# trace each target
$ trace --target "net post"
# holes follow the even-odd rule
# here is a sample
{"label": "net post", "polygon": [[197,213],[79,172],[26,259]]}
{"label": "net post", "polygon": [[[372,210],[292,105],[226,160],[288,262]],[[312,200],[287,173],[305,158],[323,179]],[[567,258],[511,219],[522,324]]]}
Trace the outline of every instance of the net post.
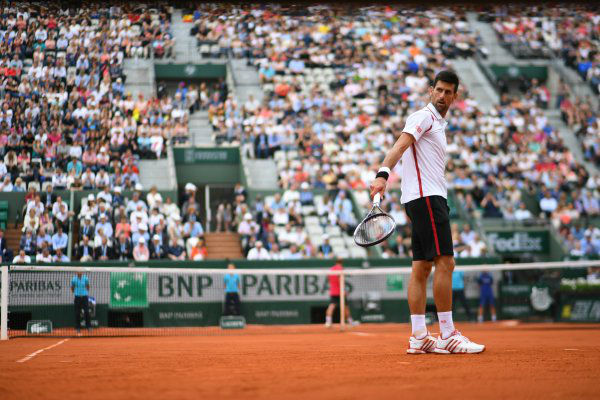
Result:
{"label": "net post", "polygon": [[340,272],[340,327],[341,331],[344,331],[345,327],[345,306],[346,308],[345,299],[345,275],[343,269]]}
{"label": "net post", "polygon": [[4,266],[0,267],[1,272],[0,305],[0,340],[8,340],[8,301],[9,287],[8,270],[8,266]]}

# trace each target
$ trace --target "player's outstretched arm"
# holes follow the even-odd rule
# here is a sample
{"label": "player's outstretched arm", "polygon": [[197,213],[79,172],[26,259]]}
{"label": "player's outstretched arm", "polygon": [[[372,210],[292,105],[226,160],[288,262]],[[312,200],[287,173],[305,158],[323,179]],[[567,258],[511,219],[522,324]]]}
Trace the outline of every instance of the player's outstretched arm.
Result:
{"label": "player's outstretched arm", "polygon": [[[394,145],[387,154],[382,164],[381,168],[388,171],[387,173],[393,169],[403,155],[404,151],[410,147],[415,141],[414,136],[408,133],[403,132]],[[371,199],[378,193],[380,193],[383,199],[385,193],[387,181],[387,176],[379,176],[371,183],[370,190]]]}

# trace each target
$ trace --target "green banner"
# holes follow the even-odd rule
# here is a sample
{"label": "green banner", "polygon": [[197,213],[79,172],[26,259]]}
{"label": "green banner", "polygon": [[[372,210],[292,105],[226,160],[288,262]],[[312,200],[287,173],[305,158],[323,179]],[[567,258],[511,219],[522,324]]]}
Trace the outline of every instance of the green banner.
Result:
{"label": "green banner", "polygon": [[533,314],[530,303],[531,285],[523,284],[501,284],[500,289],[500,313],[503,318],[516,318],[527,317]]}
{"label": "green banner", "polygon": [[530,65],[498,65],[494,64],[490,65],[490,69],[496,78],[503,78],[507,79],[521,77],[525,77],[530,79],[535,78],[541,81],[546,81],[548,73],[548,69],[546,66]]}
{"label": "green banner", "polygon": [[550,250],[550,234],[548,230],[539,230],[535,231],[488,231],[487,236],[496,253],[504,255],[524,253],[549,254]]}
{"label": "green banner", "polygon": [[239,148],[191,148],[183,149],[174,149],[174,153],[175,163],[179,165],[184,164],[239,164],[240,161]]}
{"label": "green banner", "polygon": [[114,272],[110,274],[110,287],[111,291],[110,298],[110,308],[144,308],[148,307],[147,286],[147,277],[146,273],[134,273]]}
{"label": "green banner", "polygon": [[226,64],[155,64],[155,75],[156,79],[181,79],[185,78],[190,79],[211,79],[226,78]]}

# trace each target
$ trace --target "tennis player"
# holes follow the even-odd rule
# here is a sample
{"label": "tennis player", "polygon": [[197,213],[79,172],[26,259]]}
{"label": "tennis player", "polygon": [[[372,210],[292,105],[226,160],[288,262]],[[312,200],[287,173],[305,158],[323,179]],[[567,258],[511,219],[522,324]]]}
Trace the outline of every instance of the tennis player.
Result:
{"label": "tennis player", "polygon": [[[458,76],[453,71],[440,71],[429,90],[430,104],[409,116],[401,135],[386,156],[371,186],[371,197],[378,193],[384,195],[389,174],[402,157],[401,201],[412,223],[412,246],[413,256],[412,271],[408,289],[408,299],[411,315],[412,331],[407,352],[411,354],[440,353],[444,354],[461,353],[479,353],[485,350],[485,346],[472,342],[455,329],[452,317],[452,273],[455,266],[447,200],[447,186],[445,178],[446,152],[445,117],[451,104],[456,100],[459,84]],[[439,320],[440,334],[437,339],[430,334],[425,324],[426,284],[434,263],[435,268],[433,291]]]}

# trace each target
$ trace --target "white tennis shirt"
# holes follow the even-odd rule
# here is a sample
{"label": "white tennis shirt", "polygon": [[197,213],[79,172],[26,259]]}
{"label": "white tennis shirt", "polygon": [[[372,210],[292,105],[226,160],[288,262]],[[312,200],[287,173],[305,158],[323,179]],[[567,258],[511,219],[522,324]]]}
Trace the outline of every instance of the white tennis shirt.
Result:
{"label": "white tennis shirt", "polygon": [[426,107],[410,115],[402,132],[410,133],[415,139],[415,143],[405,151],[402,157],[401,203],[404,204],[421,197],[437,195],[447,198],[447,185],[445,177],[446,157],[446,141],[445,128],[447,124],[436,109],[430,102]]}

